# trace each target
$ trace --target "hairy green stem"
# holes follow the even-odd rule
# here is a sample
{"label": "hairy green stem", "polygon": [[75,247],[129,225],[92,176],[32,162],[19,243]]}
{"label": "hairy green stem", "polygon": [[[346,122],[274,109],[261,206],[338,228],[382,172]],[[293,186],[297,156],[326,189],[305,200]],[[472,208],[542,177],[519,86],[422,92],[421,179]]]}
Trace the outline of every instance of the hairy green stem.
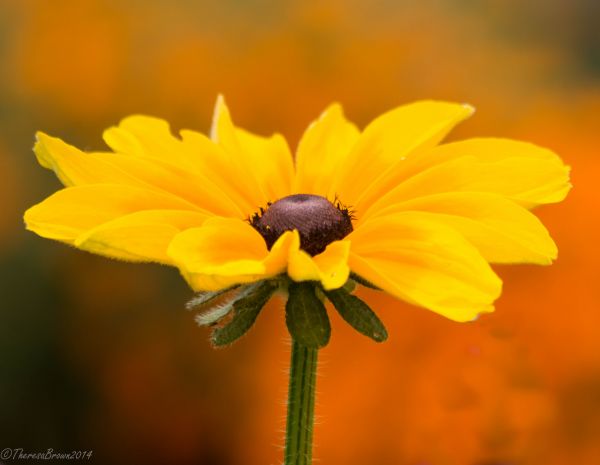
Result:
{"label": "hairy green stem", "polygon": [[293,341],[292,345],[288,400],[285,452],[285,460],[284,465],[312,465],[312,450],[315,394],[318,348],[310,348]]}

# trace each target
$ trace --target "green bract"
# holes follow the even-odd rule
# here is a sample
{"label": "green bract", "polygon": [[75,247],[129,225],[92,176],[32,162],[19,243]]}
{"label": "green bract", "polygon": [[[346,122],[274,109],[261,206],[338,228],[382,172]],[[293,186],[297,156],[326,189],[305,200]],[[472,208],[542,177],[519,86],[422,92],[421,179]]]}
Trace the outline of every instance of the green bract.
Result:
{"label": "green bract", "polygon": [[283,275],[275,279],[262,281],[243,286],[238,286],[215,292],[198,293],[188,304],[188,308],[202,310],[195,318],[200,326],[214,326],[211,341],[216,346],[229,345],[244,335],[253,325],[262,309],[272,296],[279,290],[287,294],[285,309],[287,327],[293,340],[307,347],[314,348],[324,347],[329,342],[331,329],[324,301],[328,299],[344,320],[360,333],[378,342],[387,340],[387,332],[383,324],[366,303],[352,293],[361,278],[349,279],[344,287],[333,291],[325,291],[318,282],[309,281],[297,283]]}

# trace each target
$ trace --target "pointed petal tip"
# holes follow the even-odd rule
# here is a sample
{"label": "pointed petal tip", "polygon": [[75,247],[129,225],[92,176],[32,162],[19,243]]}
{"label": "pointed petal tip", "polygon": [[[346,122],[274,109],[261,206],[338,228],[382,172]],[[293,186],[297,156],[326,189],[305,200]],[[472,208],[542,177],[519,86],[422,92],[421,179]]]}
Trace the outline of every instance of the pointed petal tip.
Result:
{"label": "pointed petal tip", "polygon": [[34,139],[36,143],[40,142],[41,141],[46,138],[47,138],[51,137],[44,132],[39,130],[35,132]]}
{"label": "pointed petal tip", "polygon": [[41,237],[51,239],[60,240],[64,239],[64,236],[60,234],[56,234],[55,232],[50,230],[42,223],[41,224],[36,220],[35,215],[39,212],[40,204],[36,204],[31,207],[24,212],[23,217],[23,221],[25,229]]}
{"label": "pointed petal tip", "polygon": [[39,164],[43,167],[48,169],[52,169],[52,165],[51,158],[52,158],[49,154],[49,145],[53,143],[61,143],[66,145],[62,140],[52,137],[38,130],[35,134],[35,140],[32,149],[37,159]]}
{"label": "pointed petal tip", "polygon": [[471,104],[466,102],[461,102],[441,100],[433,100],[423,100],[414,102],[413,104],[427,104],[432,105],[452,107],[461,113],[464,111],[468,117],[472,116],[476,111],[476,107]]}
{"label": "pointed petal tip", "polygon": [[163,128],[165,128],[170,131],[170,125],[168,121],[163,118],[156,116],[147,114],[139,113],[134,113],[124,117],[119,120],[118,126],[126,129],[141,123],[142,124],[151,124]]}
{"label": "pointed petal tip", "polygon": [[40,145],[41,144],[46,144],[53,141],[58,141],[62,142],[62,140],[58,138],[54,137],[51,136],[42,131],[36,131],[34,137],[34,149]]}
{"label": "pointed petal tip", "polygon": [[29,208],[23,213],[23,217],[22,219],[26,230],[30,230],[31,232],[31,226],[30,222],[31,212],[34,207],[35,209],[35,206],[33,206]]}
{"label": "pointed petal tip", "polygon": [[323,110],[319,118],[320,120],[324,119],[327,115],[333,114],[341,116],[345,115],[344,114],[343,106],[338,102],[332,102]]}
{"label": "pointed petal tip", "polygon": [[473,313],[471,313],[455,318],[450,318],[453,320],[460,323],[474,323],[480,320],[483,315],[495,312],[495,306],[492,304],[478,309]]}
{"label": "pointed petal tip", "polygon": [[217,118],[220,112],[224,111],[222,110],[227,110],[227,106],[225,98],[223,94],[219,93],[215,101],[214,109],[213,118]]}
{"label": "pointed petal tip", "polygon": [[213,114],[210,131],[210,136],[211,140],[216,141],[218,140],[219,124],[220,119],[224,116],[229,116],[229,111],[225,101],[224,95],[220,92],[217,96],[214,107]]}
{"label": "pointed petal tip", "polygon": [[553,264],[558,258],[558,248],[552,238],[550,238],[551,244],[551,248],[547,253],[539,262],[535,263],[537,265],[545,266],[549,266]]}
{"label": "pointed petal tip", "polygon": [[472,115],[476,112],[476,108],[472,105],[468,103],[464,103],[463,101],[462,105],[464,109],[465,108],[468,111],[470,115]]}

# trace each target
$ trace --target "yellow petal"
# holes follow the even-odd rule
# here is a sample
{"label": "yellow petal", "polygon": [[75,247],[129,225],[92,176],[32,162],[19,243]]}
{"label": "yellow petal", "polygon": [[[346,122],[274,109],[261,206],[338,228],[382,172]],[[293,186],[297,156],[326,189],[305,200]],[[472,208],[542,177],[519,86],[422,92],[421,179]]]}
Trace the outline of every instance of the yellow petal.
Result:
{"label": "yellow petal", "polygon": [[502,197],[491,194],[453,192],[422,197],[393,205],[378,212],[376,216],[383,216],[404,211],[411,211],[429,221],[449,226],[459,232],[476,247],[487,261],[498,263],[524,263],[549,264],[557,257],[557,248],[545,227],[532,213],[516,203]]}
{"label": "yellow petal", "polygon": [[139,211],[157,209],[189,210],[189,204],[177,197],[164,193],[132,186],[108,185],[90,185],[71,187],[60,190],[40,203],[27,210],[24,217],[27,229],[32,231],[43,237],[57,240],[69,243],[73,243],[77,237],[95,227],[122,216]]}
{"label": "yellow petal", "polygon": [[263,205],[261,196],[257,198],[255,194],[247,183],[247,176],[239,161],[232,157],[205,135],[194,130],[182,130],[180,133],[186,150],[200,155],[196,168],[201,173],[208,179],[212,180],[226,196],[230,198],[245,212],[244,217],[249,216]]}
{"label": "yellow petal", "polygon": [[490,138],[473,138],[435,146],[430,152],[424,154],[421,161],[429,165],[442,162],[446,160],[466,156],[476,156],[479,160],[490,162],[499,161],[506,158],[528,158],[550,160],[562,164],[560,157],[550,150],[536,145],[532,143],[509,139],[488,137]]}
{"label": "yellow petal", "polygon": [[361,211],[361,198],[370,195],[370,189],[378,193],[379,179],[385,176],[388,170],[392,170],[407,155],[416,151],[420,152],[435,146],[453,127],[473,113],[473,108],[466,105],[432,101],[421,101],[399,107],[380,116],[367,126],[350,153],[329,192],[331,199],[337,194],[344,203],[351,205]]}
{"label": "yellow petal", "polygon": [[37,132],[34,152],[40,164],[46,168],[53,170],[65,186],[71,186],[89,184],[107,183],[137,185],[144,185],[141,181],[130,174],[111,164],[109,153],[104,157],[92,154],[86,154],[75,147],[65,143],[60,139],[49,136],[42,132]]}
{"label": "yellow petal", "polygon": [[216,103],[211,134],[212,139],[228,153],[232,161],[237,162],[237,169],[243,173],[244,184],[248,187],[247,194],[256,206],[263,206],[278,199],[291,194],[291,187],[294,171],[292,157],[287,143],[283,137],[277,134],[269,138],[257,136],[246,131],[235,127],[223,97],[219,96]]}
{"label": "yellow petal", "polygon": [[328,197],[332,180],[344,162],[359,137],[360,133],[354,124],[345,119],[342,108],[339,104],[333,104],[324,111],[319,118],[309,126],[300,140],[296,154],[296,177],[294,183],[294,193],[314,194]]}
{"label": "yellow petal", "polygon": [[167,165],[199,178],[198,186],[206,185],[207,189],[232,200],[243,211],[243,215],[234,215],[241,218],[249,215],[257,208],[253,202],[249,202],[246,189],[235,184],[240,184],[240,179],[244,179],[244,172],[240,169],[235,169],[237,165],[226,159],[226,155],[223,150],[203,135],[197,134],[187,140],[182,140],[173,136],[168,123],[162,119],[141,115],[133,115],[122,120],[118,127],[113,127],[106,130],[103,136],[106,143],[116,152],[139,158],[150,159],[155,163],[159,163],[163,166]]}
{"label": "yellow petal", "polygon": [[421,172],[399,184],[368,207],[361,217],[365,218],[374,213],[391,205],[420,197],[443,193],[458,192],[475,192],[496,194],[510,199],[527,208],[540,204],[558,201],[564,197],[570,188],[568,182],[568,169],[552,160],[528,158],[508,158],[492,162],[483,162],[472,156],[464,156],[432,167]]}
{"label": "yellow petal", "polygon": [[350,270],[348,264],[348,258],[350,250],[350,242],[346,240],[341,241],[336,241],[328,245],[324,252],[314,257],[312,257],[302,250],[292,250],[289,260],[288,271],[288,275],[295,281],[316,281],[320,282],[326,290],[336,289],[343,286],[348,279]]}
{"label": "yellow petal", "polygon": [[169,123],[161,119],[144,115],[132,115],[123,119],[117,127],[112,127],[104,131],[103,137],[106,143],[117,153],[152,161],[178,168],[183,171],[203,176],[203,180],[210,177],[211,173],[205,170],[204,159],[219,156],[219,149],[213,144],[206,144],[201,151],[197,151],[172,134],[170,128]]}
{"label": "yellow petal", "polygon": [[122,260],[138,262],[156,262],[166,264],[173,264],[166,252],[169,244],[175,235],[186,229],[200,226],[207,219],[207,215],[199,212],[176,210],[147,210],[128,214],[102,224],[77,237],[74,244],[77,248],[108,257]]}
{"label": "yellow petal", "polygon": [[135,186],[170,193],[190,202],[190,209],[200,208],[217,214],[244,217],[248,214],[243,212],[234,201],[220,191],[218,186],[201,174],[181,168],[158,159],[134,157],[111,153],[86,153],[58,139],[39,132],[34,150],[41,165],[52,169],[66,186],[72,186],[94,184],[114,184]]}
{"label": "yellow petal", "polygon": [[[465,164],[457,160],[468,157],[474,158],[479,166],[490,163],[488,171],[484,169],[483,173],[493,176],[493,170],[497,167],[501,170],[496,177],[505,176],[508,172],[514,170],[515,176],[509,175],[508,179],[519,189],[514,199],[523,205],[530,207],[544,203],[551,203],[563,200],[570,188],[569,177],[569,169],[554,152],[530,143],[507,139],[493,138],[475,138],[436,146],[428,151],[409,155],[383,178],[378,182],[378,197],[372,196],[365,200],[362,208],[375,201],[386,193],[414,176],[452,160],[458,161],[456,165],[446,165],[455,168],[461,167]],[[452,173],[447,170],[440,175],[452,182],[456,176],[460,179],[461,173]],[[514,193],[514,187],[511,191],[504,188],[497,191],[484,189],[485,192]],[[473,185],[458,188],[465,191]],[[487,184],[487,180],[483,180],[481,184]],[[438,172],[433,170],[432,177]],[[526,185],[519,187],[518,182]],[[439,187],[444,187],[446,182]]]}
{"label": "yellow petal", "polygon": [[193,166],[195,160],[181,146],[181,141],[174,137],[171,132],[169,123],[161,119],[144,115],[132,115],[121,120],[118,127],[112,127],[104,131],[103,137],[105,141],[115,152],[134,156],[158,158],[170,161],[179,166]]}
{"label": "yellow petal", "polygon": [[284,137],[279,134],[275,134],[270,137],[264,137],[253,134],[245,130],[237,128],[235,132],[241,151],[248,159],[248,164],[269,200],[274,201],[291,194],[291,187],[294,174],[293,159],[288,145]]}
{"label": "yellow petal", "polygon": [[438,164],[445,160],[456,159],[460,157],[472,156],[483,162],[496,163],[500,170],[498,177],[512,170],[514,186],[507,191],[509,196],[528,208],[542,204],[555,203],[564,200],[571,187],[569,178],[570,168],[563,163],[559,156],[550,150],[527,142],[498,138],[474,138],[435,147],[427,154],[427,158]]}
{"label": "yellow petal", "polygon": [[218,218],[211,218],[204,223],[202,227],[189,229],[178,234],[172,241],[168,249],[168,254],[194,290],[218,290],[235,284],[252,282],[272,277],[285,271],[291,249],[299,249],[299,236],[296,231],[284,233],[276,242],[269,252],[264,240],[257,231],[246,222],[234,219]]}
{"label": "yellow petal", "polygon": [[347,239],[352,242],[350,261],[351,270],[391,294],[410,303],[427,308],[456,321],[471,321],[480,313],[493,311],[493,302],[501,293],[501,282],[474,246],[469,243],[461,234],[451,228],[428,220],[419,214],[405,212],[374,219],[357,228]]}

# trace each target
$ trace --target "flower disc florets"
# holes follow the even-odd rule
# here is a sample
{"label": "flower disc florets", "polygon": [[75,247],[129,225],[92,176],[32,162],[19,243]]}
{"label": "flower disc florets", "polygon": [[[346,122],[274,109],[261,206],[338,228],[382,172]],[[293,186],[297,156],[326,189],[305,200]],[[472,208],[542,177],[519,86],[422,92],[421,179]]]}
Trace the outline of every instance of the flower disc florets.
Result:
{"label": "flower disc florets", "polygon": [[280,236],[286,231],[298,230],[302,249],[312,256],[322,253],[330,243],[343,238],[352,232],[352,214],[337,201],[335,205],[325,198],[317,195],[303,194],[295,194],[281,199],[269,205],[266,210],[262,209],[260,213],[254,214],[250,221],[252,226],[263,236],[269,250]]}

